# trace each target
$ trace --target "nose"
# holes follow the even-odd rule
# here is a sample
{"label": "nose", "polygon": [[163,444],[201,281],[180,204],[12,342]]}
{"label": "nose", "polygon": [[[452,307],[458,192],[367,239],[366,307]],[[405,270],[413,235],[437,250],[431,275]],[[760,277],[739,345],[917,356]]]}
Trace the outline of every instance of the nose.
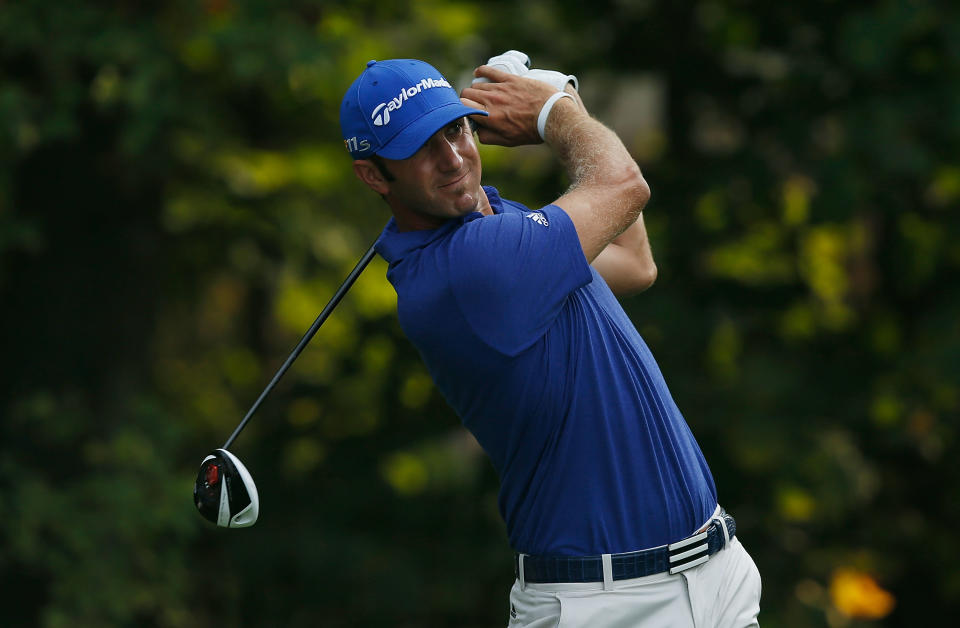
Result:
{"label": "nose", "polygon": [[441,141],[437,142],[436,156],[438,167],[443,171],[455,171],[460,169],[463,164],[464,160],[460,154],[458,146],[454,143],[445,138],[439,138]]}

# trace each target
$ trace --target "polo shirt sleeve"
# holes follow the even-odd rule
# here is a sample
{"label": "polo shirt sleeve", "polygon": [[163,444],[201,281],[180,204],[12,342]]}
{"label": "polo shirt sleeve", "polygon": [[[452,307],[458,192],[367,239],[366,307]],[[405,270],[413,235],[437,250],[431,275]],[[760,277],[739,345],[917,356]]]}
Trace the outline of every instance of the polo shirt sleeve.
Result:
{"label": "polo shirt sleeve", "polygon": [[499,352],[511,356],[517,355],[542,337],[559,313],[571,293],[592,281],[592,274],[583,252],[574,226],[568,215],[558,206],[550,205],[537,212],[503,213],[471,221],[458,230],[449,251],[451,288],[464,318],[480,339]]}

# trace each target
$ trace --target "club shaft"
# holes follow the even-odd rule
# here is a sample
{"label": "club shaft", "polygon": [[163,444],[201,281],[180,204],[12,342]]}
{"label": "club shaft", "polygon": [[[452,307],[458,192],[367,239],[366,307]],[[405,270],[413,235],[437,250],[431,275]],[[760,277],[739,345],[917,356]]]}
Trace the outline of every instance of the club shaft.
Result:
{"label": "club shaft", "polygon": [[260,406],[263,401],[307,345],[322,325],[375,255],[375,244],[370,247],[347,277],[287,358],[234,431],[223,445],[223,449],[228,449]]}

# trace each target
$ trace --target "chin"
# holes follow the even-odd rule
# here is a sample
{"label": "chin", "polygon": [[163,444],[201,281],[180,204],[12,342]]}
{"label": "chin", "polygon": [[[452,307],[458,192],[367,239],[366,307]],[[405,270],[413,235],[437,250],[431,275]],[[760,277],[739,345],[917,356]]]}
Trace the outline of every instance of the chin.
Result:
{"label": "chin", "polygon": [[469,214],[477,210],[478,203],[473,203],[468,205],[462,206],[458,206],[454,208],[454,213],[457,217],[461,217]]}
{"label": "chin", "polygon": [[453,206],[454,211],[459,215],[464,215],[476,211],[480,203],[480,197],[478,192],[471,192],[462,191],[457,194],[457,199],[454,201]]}

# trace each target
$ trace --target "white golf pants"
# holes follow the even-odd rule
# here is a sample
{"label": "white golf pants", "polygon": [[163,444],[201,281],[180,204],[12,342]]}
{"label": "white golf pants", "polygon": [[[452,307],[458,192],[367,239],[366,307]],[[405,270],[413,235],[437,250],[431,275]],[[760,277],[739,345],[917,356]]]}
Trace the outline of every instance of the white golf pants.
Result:
{"label": "white golf pants", "polygon": [[509,628],[737,628],[758,627],[759,602],[761,593],[761,579],[755,563],[735,536],[726,548],[717,552],[706,563],[673,575],[666,573],[615,582],[613,590],[603,591],[603,583],[521,583],[516,581],[511,591]]}

